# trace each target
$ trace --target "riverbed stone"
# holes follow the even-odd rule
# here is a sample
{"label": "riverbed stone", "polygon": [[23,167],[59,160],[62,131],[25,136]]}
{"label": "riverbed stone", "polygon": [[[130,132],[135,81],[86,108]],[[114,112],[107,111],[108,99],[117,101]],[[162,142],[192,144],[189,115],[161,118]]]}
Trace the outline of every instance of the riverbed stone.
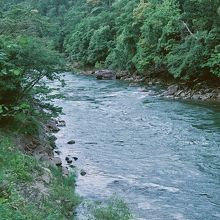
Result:
{"label": "riverbed stone", "polygon": [[85,170],[82,169],[80,172],[81,177],[82,176],[85,176],[87,174]]}
{"label": "riverbed stone", "polygon": [[71,160],[70,159],[68,156],[64,159],[67,161]]}
{"label": "riverbed stone", "polygon": [[68,161],[67,159],[67,163],[70,164],[73,162],[73,161],[69,159]]}
{"label": "riverbed stone", "polygon": [[71,144],[69,145],[74,144],[76,143],[75,140],[71,140],[67,142],[67,144]]}

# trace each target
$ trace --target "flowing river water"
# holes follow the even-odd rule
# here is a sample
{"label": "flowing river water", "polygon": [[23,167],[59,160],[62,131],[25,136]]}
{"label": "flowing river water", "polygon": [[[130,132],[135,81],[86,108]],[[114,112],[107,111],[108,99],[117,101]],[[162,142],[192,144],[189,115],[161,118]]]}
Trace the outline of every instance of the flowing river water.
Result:
{"label": "flowing river water", "polygon": [[[116,81],[98,81],[91,77],[67,73],[63,77],[66,83],[65,87],[61,88],[60,93],[65,97],[55,100],[55,104],[62,107],[65,115],[61,116],[67,124],[57,135],[57,144],[63,161],[67,155],[79,157],[74,163],[79,169],[83,169],[87,172],[86,176],[79,176],[77,182],[77,192],[86,199],[93,200],[103,200],[115,194],[126,201],[137,219],[162,220],[170,220],[174,219],[183,220],[211,220],[220,219],[220,105],[178,101],[162,98],[157,94],[159,86],[144,87],[140,86],[129,86],[126,82]],[[75,145],[68,145],[66,141],[73,140],[77,141]]]}

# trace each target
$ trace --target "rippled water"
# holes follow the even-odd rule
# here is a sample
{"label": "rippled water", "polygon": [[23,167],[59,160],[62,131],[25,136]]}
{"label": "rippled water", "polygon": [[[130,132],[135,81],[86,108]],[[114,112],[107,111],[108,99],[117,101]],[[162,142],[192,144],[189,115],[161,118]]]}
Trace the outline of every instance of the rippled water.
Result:
{"label": "rippled water", "polygon": [[[137,219],[162,220],[181,219],[192,219],[211,220],[220,219],[220,106],[216,104],[203,104],[170,100],[160,98],[157,94],[158,87],[150,87],[144,88],[140,86],[131,87],[126,83],[118,81],[97,81],[92,77],[69,74],[65,74],[66,85],[60,92],[66,97],[55,101],[57,105],[62,106],[65,114],[62,118],[66,121],[67,126],[58,133],[57,145],[62,152],[61,156],[64,160],[66,155],[76,156],[80,159],[75,162],[79,169],[83,168],[87,173],[85,177],[79,176],[77,191],[87,199],[101,200],[115,194],[126,200]],[[67,145],[66,142],[72,139],[76,140],[76,145]]]}

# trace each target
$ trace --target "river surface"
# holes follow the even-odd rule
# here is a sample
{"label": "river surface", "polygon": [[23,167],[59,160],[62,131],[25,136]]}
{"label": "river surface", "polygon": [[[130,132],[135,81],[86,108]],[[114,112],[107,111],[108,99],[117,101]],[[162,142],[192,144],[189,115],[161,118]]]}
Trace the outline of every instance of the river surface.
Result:
{"label": "river surface", "polygon": [[[65,97],[55,100],[55,104],[62,106],[65,114],[61,117],[66,121],[67,126],[61,129],[57,136],[57,143],[63,161],[67,155],[79,157],[74,163],[79,169],[83,169],[88,173],[84,177],[79,175],[77,183],[77,192],[87,200],[103,200],[115,194],[126,201],[137,219],[162,220],[187,220],[211,220],[220,219],[220,106],[216,104],[206,104],[178,101],[162,98],[158,94],[158,86],[145,87],[141,86],[129,86],[126,82],[114,81],[98,81],[91,77],[66,73],[63,77],[66,83],[65,87],[61,88],[60,93]],[[75,145],[68,145],[66,141],[73,140],[77,141]]]}

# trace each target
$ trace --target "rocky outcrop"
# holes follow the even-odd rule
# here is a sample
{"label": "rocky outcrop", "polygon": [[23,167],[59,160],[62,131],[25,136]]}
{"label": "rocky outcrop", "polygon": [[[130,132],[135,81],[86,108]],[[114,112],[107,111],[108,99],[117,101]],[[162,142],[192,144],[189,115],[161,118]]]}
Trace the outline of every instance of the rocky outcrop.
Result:
{"label": "rocky outcrop", "polygon": [[193,85],[195,86],[180,85],[174,84],[169,86],[161,95],[161,96],[166,97],[186,99],[197,100],[203,101],[210,100],[216,100],[218,101],[220,97],[220,88],[211,88],[207,85],[205,83],[200,83]]}
{"label": "rocky outcrop", "polygon": [[168,96],[173,95],[177,92],[179,88],[178,85],[172,85],[168,87],[166,91],[161,95],[165,96]]}
{"label": "rocky outcrop", "polygon": [[98,80],[112,80],[116,79],[116,73],[114,71],[110,70],[99,70],[95,72],[95,75]]}
{"label": "rocky outcrop", "polygon": [[[130,84],[128,85],[136,85],[140,83],[150,86],[159,85],[166,88],[159,94],[163,97],[175,98],[184,99],[205,101],[210,100],[220,101],[220,85],[219,87],[220,79],[212,80],[206,80],[202,81],[196,78],[194,81],[188,81],[179,80],[177,81],[164,71],[159,72],[156,77],[155,74],[144,74],[143,75],[135,73],[130,73],[127,71],[121,71],[115,72],[111,70],[103,70],[99,70],[95,72],[96,78],[101,80],[110,79],[116,79],[128,81]],[[86,71],[86,75],[92,75],[95,73],[92,71]],[[85,74],[85,71],[80,73]]]}
{"label": "rocky outcrop", "polygon": [[49,130],[50,132],[55,133],[59,131],[60,131],[60,130],[57,125],[56,121],[51,119],[51,120],[48,121],[46,125],[46,126]]}

